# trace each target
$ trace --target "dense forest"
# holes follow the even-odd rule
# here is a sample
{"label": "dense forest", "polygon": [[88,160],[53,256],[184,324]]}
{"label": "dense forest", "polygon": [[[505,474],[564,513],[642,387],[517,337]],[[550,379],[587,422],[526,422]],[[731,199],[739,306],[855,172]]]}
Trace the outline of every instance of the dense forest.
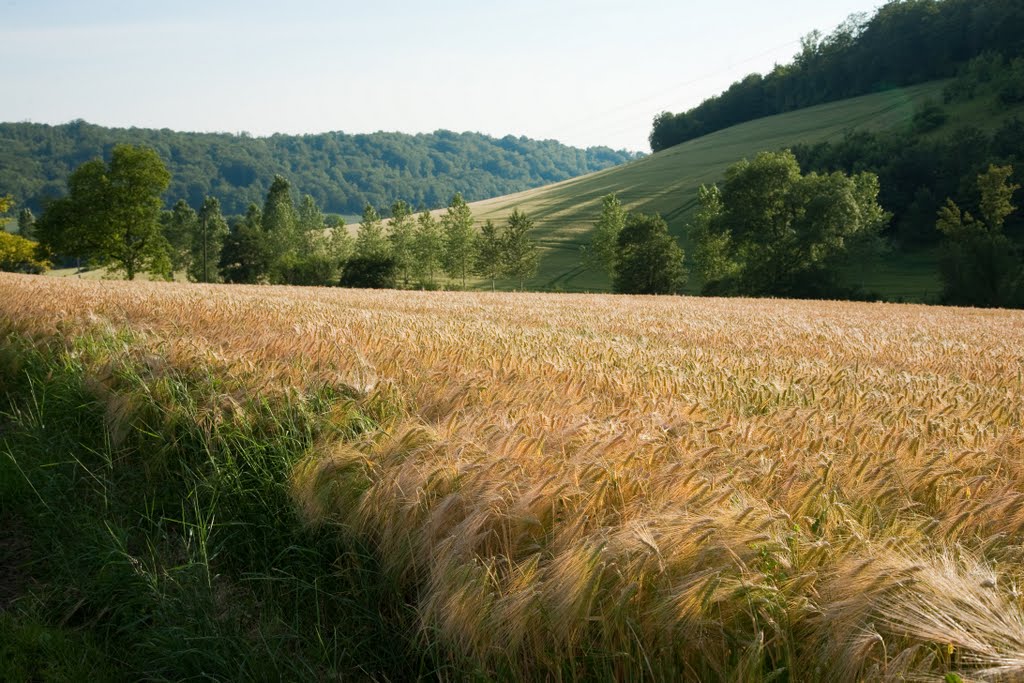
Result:
{"label": "dense forest", "polygon": [[66,194],[66,178],[75,167],[95,157],[107,158],[116,144],[139,145],[155,149],[173,176],[167,198],[182,198],[197,211],[207,196],[219,197],[224,214],[243,214],[251,203],[261,203],[275,175],[284,175],[328,213],[359,215],[367,204],[385,207],[402,198],[415,207],[437,208],[444,205],[458,191],[469,201],[503,195],[593,172],[634,159],[636,154],[603,147],[576,149],[551,140],[540,141],[510,136],[499,139],[480,134],[443,131],[414,135],[385,132],[351,135],[339,132],[300,136],[278,135],[263,138],[223,133],[181,133],[168,130],[112,129],[78,121],[56,126],[27,123],[0,123],[0,194],[11,194],[21,206],[40,212],[47,200]]}
{"label": "dense forest", "polygon": [[[1018,0],[891,0],[870,17],[853,16],[827,37],[815,31],[803,39],[800,51],[789,65],[779,65],[767,75],[752,74],[685,113],[663,112],[655,117],[649,141],[655,152],[746,121],[873,92],[954,76],[967,62],[985,53],[1010,61],[1024,54],[1024,4]],[[999,94],[1008,102],[1024,102],[1024,61],[1016,60]]]}

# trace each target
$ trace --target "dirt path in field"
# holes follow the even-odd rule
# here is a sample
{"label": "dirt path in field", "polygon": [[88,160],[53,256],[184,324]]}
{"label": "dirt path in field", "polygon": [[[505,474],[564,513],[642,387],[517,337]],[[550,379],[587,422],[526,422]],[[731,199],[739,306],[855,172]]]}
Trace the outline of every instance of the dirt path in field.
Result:
{"label": "dirt path in field", "polygon": [[30,547],[24,525],[16,518],[10,515],[2,515],[0,519],[0,612],[6,611],[16,598],[20,596],[27,584],[29,576],[26,568],[29,558]]}

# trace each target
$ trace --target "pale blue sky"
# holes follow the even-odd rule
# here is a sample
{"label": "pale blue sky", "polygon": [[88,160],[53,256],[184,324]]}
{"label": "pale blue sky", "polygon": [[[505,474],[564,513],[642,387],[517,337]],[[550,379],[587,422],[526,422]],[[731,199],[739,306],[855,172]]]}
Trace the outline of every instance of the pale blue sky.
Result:
{"label": "pale blue sky", "polygon": [[255,134],[378,131],[427,132],[442,128],[555,139],[577,146],[602,145],[646,151],[651,119],[661,110],[681,111],[720,91],[745,74],[788,62],[799,46],[799,37],[817,28],[827,33],[853,12],[872,12],[881,0],[825,0],[672,2],[648,0],[524,0],[502,3],[444,0],[422,3],[370,0],[362,2],[227,0],[182,0],[172,3],[107,0],[0,0],[0,120],[60,123],[79,118],[103,125],[167,128],[178,130],[248,132]]}

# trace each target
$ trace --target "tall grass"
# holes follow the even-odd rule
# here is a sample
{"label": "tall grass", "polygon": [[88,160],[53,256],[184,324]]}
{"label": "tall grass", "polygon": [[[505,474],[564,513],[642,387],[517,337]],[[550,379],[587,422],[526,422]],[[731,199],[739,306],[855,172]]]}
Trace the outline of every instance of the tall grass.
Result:
{"label": "tall grass", "polygon": [[[82,626],[101,646],[132,654],[117,666],[165,678],[225,671],[320,677],[356,671],[381,678],[798,680],[1019,679],[1024,676],[1024,556],[1024,429],[1024,316],[1015,312],[856,304],[702,299],[366,292],[70,282],[3,275],[0,319],[9,331],[3,377],[73,376],[66,391],[18,383],[19,430],[57,419],[72,421],[56,446],[49,426],[34,455],[11,454],[8,461],[29,474],[15,499],[53,508],[53,520],[92,516],[96,537],[61,538],[46,565],[59,567],[65,552],[93,563],[60,569],[59,576],[94,577],[66,595],[39,596],[43,622]],[[157,628],[136,639],[139,614]],[[106,524],[129,516],[144,511],[137,526]],[[407,637],[395,648],[386,633],[396,628]]]}
{"label": "tall grass", "polygon": [[322,433],[346,439],[374,425],[345,387],[324,387],[302,394],[229,397],[218,379],[196,364],[176,369],[157,356],[138,352],[146,343],[132,332],[107,328],[67,338],[45,338],[20,332],[4,318],[2,389],[8,400],[0,442],[0,513],[18,521],[33,553],[21,570],[34,579],[0,619],[0,680],[88,680],[158,679],[280,680],[350,678],[390,680],[433,670],[429,654],[402,634],[414,617],[380,580],[373,555],[359,543],[308,530],[298,519],[287,488],[292,466]]}

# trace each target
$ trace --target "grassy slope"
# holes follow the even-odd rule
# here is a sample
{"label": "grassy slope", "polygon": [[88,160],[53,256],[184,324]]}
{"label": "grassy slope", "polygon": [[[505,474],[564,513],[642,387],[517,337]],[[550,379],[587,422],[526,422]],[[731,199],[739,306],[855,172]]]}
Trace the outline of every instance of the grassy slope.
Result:
{"label": "grassy slope", "polygon": [[[530,288],[578,291],[609,288],[605,275],[585,269],[580,262],[580,249],[587,241],[590,228],[599,213],[601,197],[615,191],[628,210],[660,213],[686,247],[685,227],[695,205],[698,186],[719,181],[728,166],[738,160],[751,157],[761,150],[776,150],[799,143],[812,143],[839,138],[852,129],[896,129],[909,125],[917,104],[931,98],[941,100],[942,81],[850,99],[749,122],[691,141],[632,163],[529,191],[471,204],[477,218],[501,220],[516,207],[525,211],[537,222],[539,240],[545,248],[539,273],[529,284]],[[863,278],[866,285],[893,298],[922,299],[935,292],[938,285],[930,255],[893,257]],[[969,123],[983,127],[1017,111],[1005,111],[998,117],[978,101],[947,107],[952,116],[942,130]]]}

